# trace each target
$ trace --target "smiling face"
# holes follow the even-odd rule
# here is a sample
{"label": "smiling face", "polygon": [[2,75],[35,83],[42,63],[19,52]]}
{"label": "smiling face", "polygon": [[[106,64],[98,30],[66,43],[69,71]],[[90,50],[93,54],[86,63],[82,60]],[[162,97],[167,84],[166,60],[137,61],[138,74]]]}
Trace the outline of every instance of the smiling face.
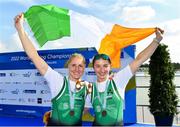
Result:
{"label": "smiling face", "polygon": [[94,69],[94,70],[97,76],[97,80],[98,82],[102,82],[106,80],[108,78],[110,70],[111,70],[111,66],[108,60],[105,60],[101,58],[99,59],[94,61],[94,67],[93,65]]}
{"label": "smiling face", "polygon": [[70,80],[75,81],[79,80],[82,76],[84,72],[85,68],[85,66],[84,59],[82,57],[76,56],[71,58],[69,64],[68,62],[69,76]]}

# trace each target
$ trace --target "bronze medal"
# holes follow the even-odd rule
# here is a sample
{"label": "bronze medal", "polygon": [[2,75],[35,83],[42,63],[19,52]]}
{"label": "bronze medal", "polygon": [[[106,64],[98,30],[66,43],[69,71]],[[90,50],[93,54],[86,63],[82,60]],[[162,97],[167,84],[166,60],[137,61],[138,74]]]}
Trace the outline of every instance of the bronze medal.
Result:
{"label": "bronze medal", "polygon": [[72,109],[69,114],[71,115],[69,116],[74,116],[74,111]]}
{"label": "bronze medal", "polygon": [[76,84],[76,89],[79,90],[81,89],[81,85],[80,84]]}
{"label": "bronze medal", "polygon": [[106,116],[107,114],[106,110],[103,110],[102,112],[102,116]]}
{"label": "bronze medal", "polygon": [[89,82],[88,87],[89,88],[93,87],[92,86]]}
{"label": "bronze medal", "polygon": [[90,82],[88,85],[88,94],[92,93],[92,84]]}

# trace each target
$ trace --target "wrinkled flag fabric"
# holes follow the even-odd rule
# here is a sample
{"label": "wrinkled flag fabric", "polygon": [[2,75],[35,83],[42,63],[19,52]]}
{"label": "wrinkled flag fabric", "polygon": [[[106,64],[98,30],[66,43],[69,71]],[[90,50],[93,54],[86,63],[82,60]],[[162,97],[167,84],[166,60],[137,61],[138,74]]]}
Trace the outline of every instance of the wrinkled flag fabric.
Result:
{"label": "wrinkled flag fabric", "polygon": [[41,47],[46,44],[48,48],[54,43],[45,43],[51,41],[57,41],[60,46],[55,48],[63,49],[68,48],[80,48],[95,47],[99,53],[103,53],[109,55],[112,61],[112,68],[116,68],[120,67],[120,55],[121,49],[137,42],[145,38],[155,32],[155,28],[129,28],[125,27],[115,24],[105,22],[97,18],[92,16],[79,13],[71,10],[60,8],[56,6],[52,5],[36,5],[29,8],[25,13],[25,17],[38,43]]}
{"label": "wrinkled flag fabric", "polygon": [[39,6],[33,6],[29,8],[29,9],[24,15],[27,20],[30,27],[34,34],[34,36],[41,47],[42,46],[48,41],[53,40],[55,40],[61,38],[65,36],[70,36],[70,17],[68,14],[69,10],[57,7],[52,5],[47,5],[41,6],[37,5]]}
{"label": "wrinkled flag fabric", "polygon": [[99,51],[97,52],[102,53],[109,55],[111,59],[113,68],[119,68],[120,64],[120,55],[121,49],[122,49],[141,40],[147,37],[153,33],[155,32],[155,28],[129,28],[125,27],[115,24],[110,34],[108,34],[102,39]]}

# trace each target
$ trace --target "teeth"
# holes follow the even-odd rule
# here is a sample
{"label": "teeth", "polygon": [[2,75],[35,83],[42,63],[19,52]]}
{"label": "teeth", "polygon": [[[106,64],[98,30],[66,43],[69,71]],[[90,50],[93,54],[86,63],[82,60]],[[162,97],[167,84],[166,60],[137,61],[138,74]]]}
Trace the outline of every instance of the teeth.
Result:
{"label": "teeth", "polygon": [[106,76],[104,75],[99,75],[102,76]]}

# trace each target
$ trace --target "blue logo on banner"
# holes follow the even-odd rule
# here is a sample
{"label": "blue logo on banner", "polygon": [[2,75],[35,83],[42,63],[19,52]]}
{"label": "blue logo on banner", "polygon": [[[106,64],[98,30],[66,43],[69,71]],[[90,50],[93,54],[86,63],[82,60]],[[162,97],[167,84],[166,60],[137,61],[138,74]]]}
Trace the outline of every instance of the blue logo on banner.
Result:
{"label": "blue logo on banner", "polygon": [[36,94],[36,90],[23,90],[23,93],[32,94]]}
{"label": "blue logo on banner", "polygon": [[0,77],[5,77],[6,75],[6,73],[0,73]]}

